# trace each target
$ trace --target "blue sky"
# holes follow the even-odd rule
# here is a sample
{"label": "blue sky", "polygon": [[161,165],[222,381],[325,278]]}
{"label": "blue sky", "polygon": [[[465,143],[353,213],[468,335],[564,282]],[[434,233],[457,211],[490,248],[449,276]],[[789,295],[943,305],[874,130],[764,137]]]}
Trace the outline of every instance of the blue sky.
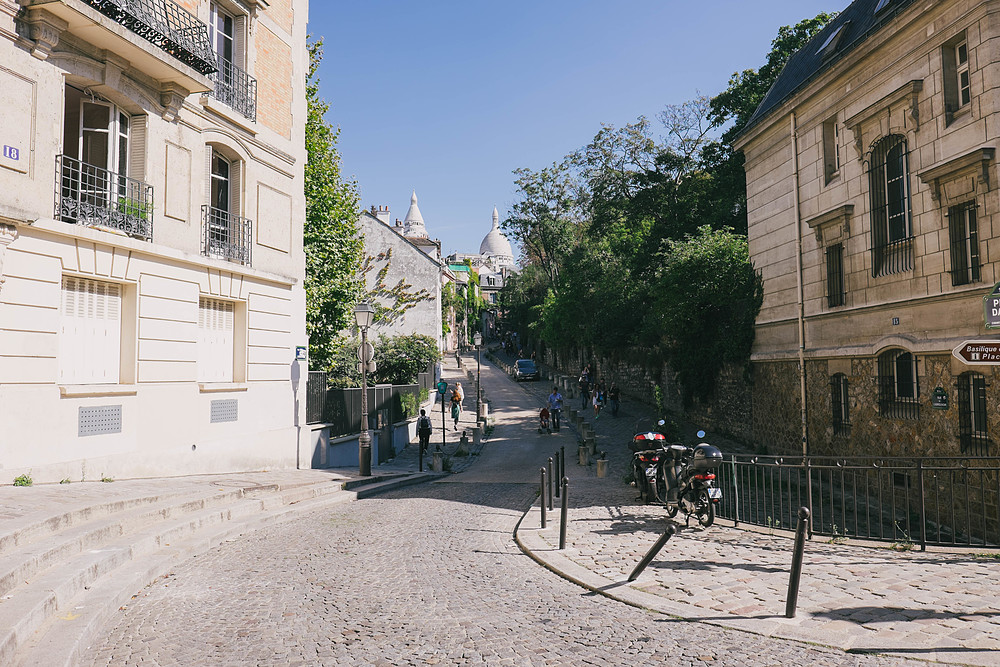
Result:
{"label": "blue sky", "polygon": [[735,71],[761,66],[779,26],[792,24],[823,11],[840,11],[849,1],[783,0],[704,0],[698,3],[669,0],[507,0],[499,3],[476,0],[357,0],[346,2],[312,0],[308,32],[325,40],[320,92],[331,105],[327,120],[342,129],[339,144],[345,174],[359,182],[362,206],[389,205],[393,218],[404,218],[414,189],[431,238],[441,238],[443,252],[476,252],[489,229],[494,204],[503,219],[515,198],[512,170],[521,166],[539,170],[586,144],[606,122],[618,126],[644,115],[652,119],[667,105],[722,91]]}

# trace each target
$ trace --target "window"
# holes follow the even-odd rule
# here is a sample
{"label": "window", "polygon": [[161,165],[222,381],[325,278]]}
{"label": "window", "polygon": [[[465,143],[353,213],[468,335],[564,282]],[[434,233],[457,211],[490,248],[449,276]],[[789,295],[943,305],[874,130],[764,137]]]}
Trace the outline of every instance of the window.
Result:
{"label": "window", "polygon": [[825,59],[831,56],[835,53],[837,48],[847,31],[850,21],[844,21],[829,34],[816,53]]}
{"label": "window", "polygon": [[912,267],[912,250],[910,193],[906,139],[899,135],[890,135],[879,141],[872,150],[869,176],[870,186],[872,242],[872,277],[906,271]]}
{"label": "window", "polygon": [[883,417],[915,419],[919,416],[918,402],[919,392],[916,358],[910,353],[903,350],[896,349],[883,352],[878,358],[879,406]]}
{"label": "window", "polygon": [[64,384],[116,384],[120,382],[122,314],[122,294],[120,285],[83,278],[63,277],[61,289],[60,324],[58,350],[58,382]]}
{"label": "window", "polygon": [[889,5],[891,4],[892,0],[879,0],[879,1],[873,13],[878,13]]}
{"label": "window", "polygon": [[835,117],[824,122],[822,127],[823,137],[824,168],[825,182],[828,185],[835,177],[839,175],[840,166],[839,145],[839,127]]}
{"label": "window", "polygon": [[960,375],[958,379],[958,406],[960,449],[962,453],[978,456],[987,456],[989,443],[987,421],[986,382],[983,375],[973,372],[967,372]]}
{"label": "window", "polygon": [[213,96],[251,120],[256,120],[256,107],[257,81],[246,72],[246,16],[228,12],[215,1],[211,5],[210,35],[212,46],[216,54],[218,71],[213,75],[214,83]]}
{"label": "window", "polygon": [[208,193],[208,204],[203,207],[202,253],[209,256],[219,257],[249,265],[251,258],[251,220],[241,217],[242,161],[235,157],[231,157],[213,146],[206,146],[208,182],[206,186]]}
{"label": "window", "polygon": [[969,284],[980,280],[980,264],[978,234],[976,214],[977,205],[973,202],[967,202],[959,205],[950,207],[948,212],[952,282],[953,286]]}
{"label": "window", "polygon": [[211,298],[201,298],[199,302],[197,376],[198,382],[234,382],[234,335],[235,309],[233,303]]}
{"label": "window", "polygon": [[971,86],[970,63],[968,43],[964,32],[943,45],[942,52],[943,89],[946,117],[946,123],[951,123],[955,114],[960,111],[969,108],[971,100]]}
{"label": "window", "polygon": [[826,251],[827,275],[827,288],[828,306],[832,308],[845,305],[846,299],[843,260],[843,244],[835,244],[828,247]]}
{"label": "window", "polygon": [[837,373],[831,379],[831,391],[832,419],[834,434],[845,436],[850,434],[849,406],[848,391],[848,382],[847,377],[843,374]]}

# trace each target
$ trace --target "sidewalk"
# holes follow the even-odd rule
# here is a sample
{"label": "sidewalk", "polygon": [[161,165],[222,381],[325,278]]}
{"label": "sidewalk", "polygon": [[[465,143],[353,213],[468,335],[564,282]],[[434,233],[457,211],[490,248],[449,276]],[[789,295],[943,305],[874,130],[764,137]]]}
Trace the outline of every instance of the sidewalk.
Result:
{"label": "sidewalk", "polygon": [[[595,420],[591,411],[586,418],[597,433],[597,451],[608,451],[609,468],[606,478],[597,478],[594,464],[579,466],[576,449],[567,452],[566,473],[569,480],[566,549],[559,550],[560,499],[556,499],[544,530],[539,528],[540,508],[538,503],[525,515],[515,534],[519,545],[537,562],[586,588],[625,603],[680,618],[775,637],[825,645],[851,652],[890,654],[931,661],[975,665],[1000,665],[1000,594],[995,582],[1000,573],[1000,563],[995,556],[964,551],[897,552],[884,547],[832,542],[819,535],[806,543],[796,615],[790,619],[784,616],[794,535],[790,532],[740,527],[721,519],[711,528],[687,527],[678,519],[678,530],[634,583],[627,578],[670,523],[661,507],[640,505],[627,482],[631,428],[638,417],[653,417],[646,408],[626,401],[617,420],[606,414]],[[542,400],[553,387],[543,379],[529,389]],[[566,406],[575,408],[579,399],[567,399]],[[721,444],[709,434],[706,441]]]}

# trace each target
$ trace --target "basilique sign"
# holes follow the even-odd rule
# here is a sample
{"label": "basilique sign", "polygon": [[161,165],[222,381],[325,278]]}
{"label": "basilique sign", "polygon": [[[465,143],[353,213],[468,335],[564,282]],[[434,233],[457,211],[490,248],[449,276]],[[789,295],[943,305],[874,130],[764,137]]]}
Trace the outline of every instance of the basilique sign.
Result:
{"label": "basilique sign", "polygon": [[1000,340],[970,340],[965,342],[953,349],[953,355],[967,364],[972,365],[996,365],[1000,364]]}
{"label": "basilique sign", "polygon": [[1000,283],[997,283],[989,295],[984,296],[984,319],[986,328],[991,329],[1000,329]]}

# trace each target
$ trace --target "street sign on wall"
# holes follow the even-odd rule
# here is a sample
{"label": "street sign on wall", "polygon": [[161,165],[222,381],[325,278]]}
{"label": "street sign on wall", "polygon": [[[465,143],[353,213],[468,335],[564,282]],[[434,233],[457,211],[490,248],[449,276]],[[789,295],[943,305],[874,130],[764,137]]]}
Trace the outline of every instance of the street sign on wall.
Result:
{"label": "street sign on wall", "polygon": [[991,329],[1000,329],[1000,283],[996,284],[991,293],[984,297],[984,318],[986,328]]}
{"label": "street sign on wall", "polygon": [[953,349],[953,355],[967,364],[972,365],[1000,365],[1000,340],[970,340],[965,342]]}

